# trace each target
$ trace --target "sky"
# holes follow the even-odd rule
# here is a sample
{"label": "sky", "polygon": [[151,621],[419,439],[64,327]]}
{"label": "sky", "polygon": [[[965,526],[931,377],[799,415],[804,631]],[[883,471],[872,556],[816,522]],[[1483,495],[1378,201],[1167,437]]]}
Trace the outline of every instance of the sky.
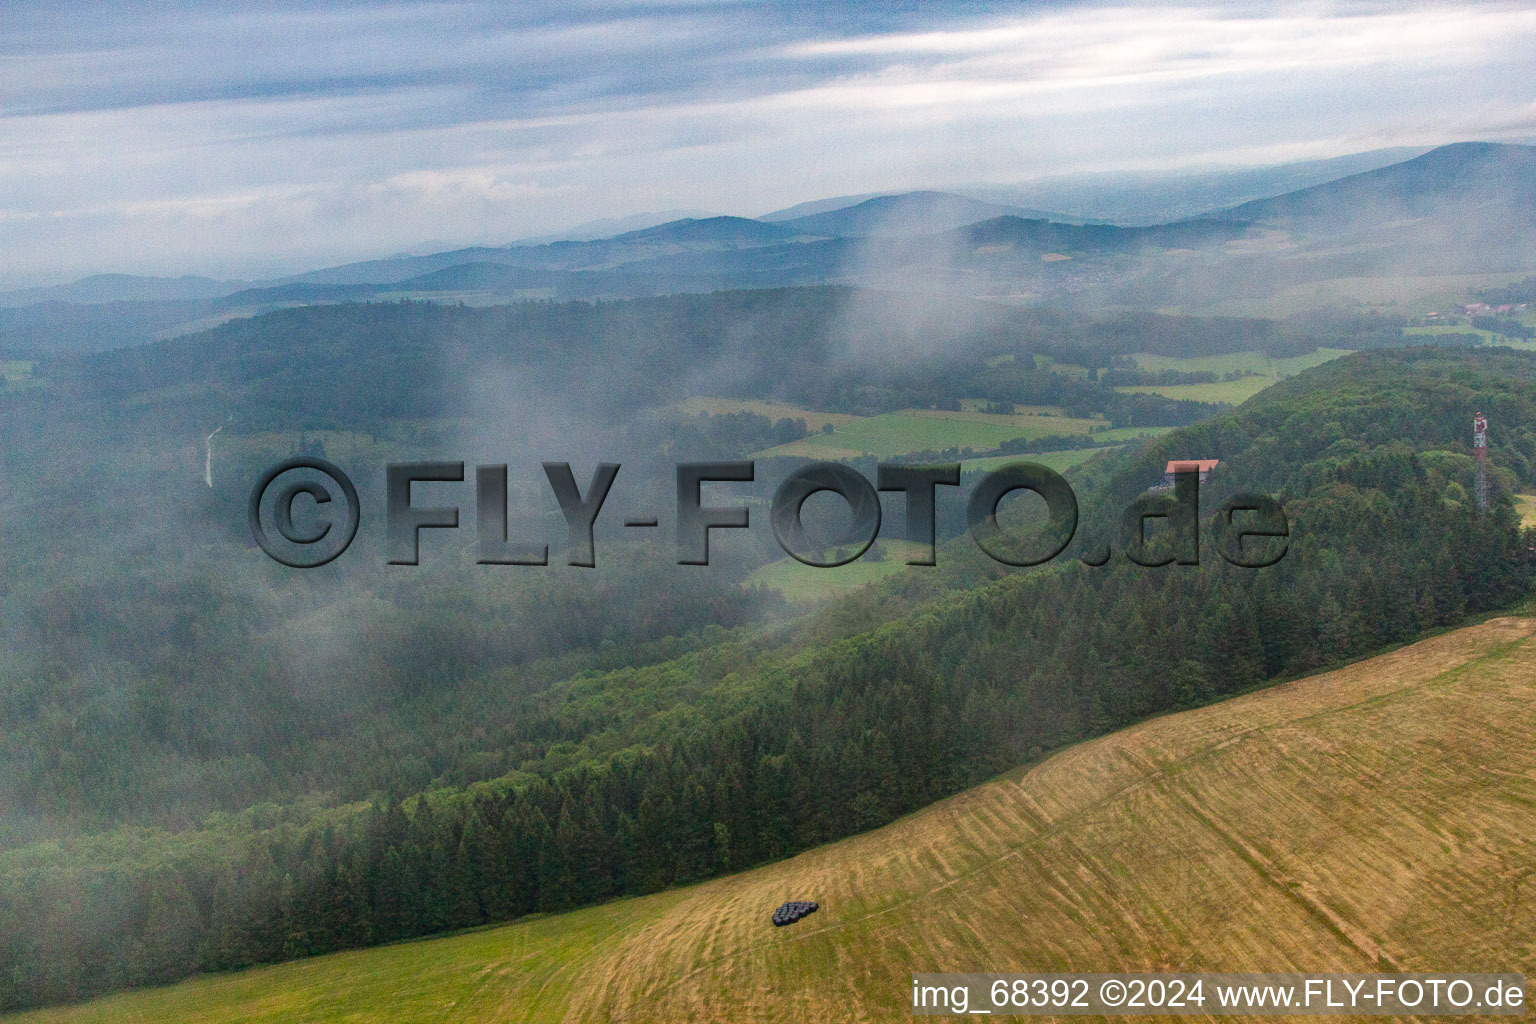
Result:
{"label": "sky", "polygon": [[28,3],[0,0],[0,288],[54,283],[104,271],[255,279],[357,259],[475,244],[503,244],[601,218],[677,208],[751,215],[825,196],[971,184],[1009,184],[1072,173],[1281,163],[1393,146],[1536,137],[1536,9],[1518,4],[1102,4],[575,1],[557,3]]}

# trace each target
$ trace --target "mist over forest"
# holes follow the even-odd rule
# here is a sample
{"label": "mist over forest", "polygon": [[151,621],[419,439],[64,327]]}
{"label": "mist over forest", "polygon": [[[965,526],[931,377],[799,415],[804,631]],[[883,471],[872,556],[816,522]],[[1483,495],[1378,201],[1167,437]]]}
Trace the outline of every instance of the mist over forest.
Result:
{"label": "mist over forest", "polygon": [[[1139,206],[1114,182],[894,192],[802,203],[765,216],[685,216],[623,230],[377,258],[262,279],[111,274],[0,294],[0,1011],[46,1007],[182,979],[576,910],[747,871],[871,829],[1097,736],[1321,671],[1527,604],[1536,574],[1536,212],[1536,147],[1470,142],[1139,182]],[[264,554],[248,523],[253,485],[269,467],[296,456],[334,463],[357,485],[358,539],[325,566],[294,570]],[[805,502],[803,523],[833,570],[796,563],[769,528],[777,487],[792,474],[824,461],[848,465],[872,485],[891,467],[953,466],[960,485],[937,487],[932,566],[901,493],[880,491],[881,528],[866,552],[848,507],[823,493]],[[1021,461],[1064,476],[1077,500],[1076,534],[1058,559],[1012,566],[978,547],[965,502],[988,474]],[[1136,565],[1125,510],[1170,498],[1175,462],[1215,462],[1198,491],[1199,564]],[[458,508],[458,528],[420,531],[420,565],[389,564],[386,466],[463,462],[463,480],[418,483],[412,504]],[[752,478],[709,482],[704,505],[747,509],[748,527],[710,531],[708,566],[679,564],[678,465],[745,462]],[[1227,500],[1257,493],[1285,509],[1286,556],[1257,569],[1218,556]],[[600,462],[622,466],[594,527],[595,566],[582,567],[544,463],[567,463],[584,493]],[[547,565],[486,564],[478,554],[476,467],[506,465],[506,540],[547,550]],[[1043,501],[1015,491],[989,524],[1015,536],[1041,527]],[[334,528],[336,507],[305,498],[289,503],[297,533]],[[1145,544],[1178,544],[1166,523]]]}

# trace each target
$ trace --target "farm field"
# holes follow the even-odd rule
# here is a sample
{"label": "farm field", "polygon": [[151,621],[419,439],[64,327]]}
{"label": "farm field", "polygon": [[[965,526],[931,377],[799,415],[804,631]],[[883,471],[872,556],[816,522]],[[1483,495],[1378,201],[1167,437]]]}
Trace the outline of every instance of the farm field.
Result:
{"label": "farm field", "polygon": [[1299,356],[1274,359],[1261,352],[1243,352],[1201,357],[1169,357],[1139,352],[1134,357],[1139,369],[1150,372],[1169,370],[1188,373],[1209,372],[1224,376],[1228,374],[1246,374],[1237,380],[1212,382],[1207,384],[1120,386],[1116,391],[1161,395],[1169,398],[1232,404],[1240,404],[1277,381],[1350,354],[1350,349],[1321,348]]}
{"label": "farm field", "polygon": [[1008,425],[1020,427],[1030,430],[1044,430],[1059,434],[1086,433],[1104,422],[1100,419],[1067,417],[1048,407],[1027,407],[1015,407],[1015,413],[1005,414],[967,410],[960,411],[925,409],[903,410],[899,415],[952,422],[968,422],[1003,426]]}
{"label": "farm field", "polygon": [[1497,344],[1503,347],[1508,347],[1528,351],[1536,350],[1536,340],[1530,339],[1521,339],[1499,338]]}
{"label": "farm field", "polygon": [[1151,426],[1149,427],[1133,427],[1115,428],[1094,432],[1092,436],[1094,440],[1102,442],[1107,441],[1116,442],[1141,440],[1163,436],[1178,428],[1167,426]]}
{"label": "farm field", "polygon": [[926,410],[909,410],[853,420],[828,434],[814,434],[806,438],[757,453],[755,457],[792,456],[821,459],[851,459],[867,453],[884,458],[928,450],[942,450],[953,447],[967,447],[981,451],[996,449],[1005,441],[1021,437],[1041,437],[1055,434],[1086,433],[1094,421],[1051,416],[1004,415]]}
{"label": "farm field", "polygon": [[1251,376],[1236,380],[1197,384],[1118,386],[1115,390],[1124,393],[1156,394],[1172,399],[1238,405],[1273,384],[1275,379],[1265,376]]}
{"label": "farm field", "polygon": [[1287,377],[1349,354],[1350,349],[1320,348],[1313,352],[1293,357],[1274,359],[1262,352],[1251,351],[1199,357],[1171,357],[1139,352],[1133,356],[1138,368],[1150,372],[1169,370],[1184,372],[1208,372],[1224,375],[1230,373],[1249,374],[1279,378]]}
{"label": "farm field", "polygon": [[[908,1020],[911,972],[972,970],[1181,970],[1438,971],[1469,968],[1536,973],[1536,918],[1529,913],[1529,838],[1536,829],[1536,620],[1508,616],[1445,634],[1342,669],[1152,721],[1066,750],[876,830],[775,864],[700,885],[459,935],[289,963],[6,1018],[11,1024],[433,1022]],[[802,923],[776,930],[768,920],[774,906],[794,898],[816,899],[822,909]]]}
{"label": "farm field", "polygon": [[1439,325],[1432,326],[1417,326],[1404,328],[1404,334],[1411,336],[1427,336],[1436,337],[1445,335],[1464,334],[1474,334],[1479,336],[1484,344],[1491,344],[1495,342],[1497,337],[1493,332],[1471,326]]}
{"label": "farm field", "polygon": [[809,430],[818,431],[828,422],[835,428],[848,424],[860,418],[849,414],[820,412],[800,408],[792,405],[753,400],[743,400],[707,397],[692,397],[668,407],[666,411],[688,416],[703,414],[722,415],[746,412],[766,417],[775,421],[786,418],[804,420]]}

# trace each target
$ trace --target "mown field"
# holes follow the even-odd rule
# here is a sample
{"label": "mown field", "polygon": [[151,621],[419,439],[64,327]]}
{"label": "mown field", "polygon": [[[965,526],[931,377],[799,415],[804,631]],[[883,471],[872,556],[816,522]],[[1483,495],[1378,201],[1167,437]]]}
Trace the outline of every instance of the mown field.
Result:
{"label": "mown field", "polygon": [[828,433],[817,434],[758,453],[756,457],[791,456],[820,459],[850,459],[866,454],[886,458],[927,450],[943,450],[956,447],[984,451],[992,450],[1011,439],[1086,432],[1099,421],[1027,414],[1001,415],[970,412],[947,412],[931,410],[908,410],[852,420]]}
{"label": "mown field", "polygon": [[1274,378],[1263,376],[1248,376],[1237,380],[1195,384],[1163,385],[1133,385],[1116,387],[1117,391],[1124,393],[1154,394],[1177,400],[1238,405],[1275,383]]}
{"label": "mown field", "polygon": [[[285,964],[10,1018],[16,1024],[295,1022],[466,1022],[907,1020],[912,971],[1108,970],[1519,971],[1536,975],[1535,866],[1529,853],[1536,830],[1536,619],[1505,617],[1430,639],[1352,666],[1141,725],[1067,750],[875,831],[762,868],[689,888],[461,935]],[[794,897],[818,900],[821,911],[789,929],[770,926],[772,908]]]}
{"label": "mown field", "polygon": [[1296,357],[1273,358],[1262,352],[1251,351],[1199,357],[1170,357],[1138,352],[1134,357],[1138,369],[1150,372],[1173,371],[1188,373],[1209,372],[1225,377],[1230,374],[1243,375],[1234,380],[1222,380],[1204,384],[1158,385],[1137,385],[1116,387],[1116,391],[1160,395],[1168,398],[1238,405],[1277,381],[1350,354],[1350,350],[1324,347]]}
{"label": "mown field", "polygon": [[1407,327],[1403,329],[1405,335],[1435,337],[1459,334],[1474,334],[1480,337],[1485,344],[1494,342],[1497,337],[1492,331],[1469,326],[1441,325]]}
{"label": "mown field", "polygon": [[1293,357],[1273,358],[1262,352],[1249,351],[1199,357],[1172,357],[1139,352],[1133,356],[1139,369],[1154,372],[1169,370],[1184,372],[1208,372],[1224,375],[1231,373],[1258,375],[1279,378],[1290,376],[1349,354],[1351,350],[1331,348],[1320,348],[1312,352]]}
{"label": "mown field", "polygon": [[1160,437],[1179,428],[1168,426],[1150,426],[1146,427],[1131,427],[1115,428],[1094,432],[1093,437],[1097,441],[1125,442]]}

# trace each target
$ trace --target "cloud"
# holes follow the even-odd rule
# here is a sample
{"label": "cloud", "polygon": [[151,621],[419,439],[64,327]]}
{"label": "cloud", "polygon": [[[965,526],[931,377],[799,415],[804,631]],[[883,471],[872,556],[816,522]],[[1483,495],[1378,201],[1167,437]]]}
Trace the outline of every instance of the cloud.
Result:
{"label": "cloud", "polygon": [[1029,4],[910,5],[623,2],[546,5],[408,2],[160,7],[66,3],[7,10],[0,49],[0,243],[8,253],[5,285],[102,270],[254,274],[411,248],[425,238],[497,243],[590,219],[686,205],[748,213],[823,195],[973,182],[1015,182],[1051,173],[1253,159],[1280,152],[1310,158],[1391,144],[1423,144],[1515,133],[1532,121],[1528,90],[1536,12],[1517,5],[1072,6]]}

